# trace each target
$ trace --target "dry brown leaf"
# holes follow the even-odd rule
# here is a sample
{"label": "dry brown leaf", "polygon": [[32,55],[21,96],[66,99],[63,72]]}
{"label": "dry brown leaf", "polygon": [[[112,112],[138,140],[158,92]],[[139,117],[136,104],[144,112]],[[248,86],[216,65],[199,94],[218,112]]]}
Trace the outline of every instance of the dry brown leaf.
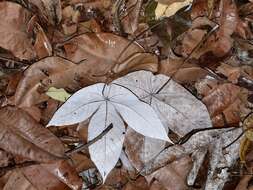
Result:
{"label": "dry brown leaf", "polygon": [[21,171],[21,174],[26,177],[24,178],[29,181],[30,184],[34,184],[33,185],[36,189],[37,190],[59,190],[57,189],[66,190],[70,190],[70,188],[58,179],[52,174],[49,172],[43,167],[39,165],[37,166],[31,166],[27,168],[23,168]]}
{"label": "dry brown leaf", "polygon": [[75,168],[78,172],[81,172],[87,170],[91,168],[94,168],[95,166],[94,164],[88,157],[81,153],[71,154],[71,159]]}
{"label": "dry brown leaf", "polygon": [[235,190],[249,190],[248,186],[249,186],[250,181],[252,178],[252,176],[250,175],[244,175],[246,176],[242,176],[240,181],[238,185],[236,186]]}
{"label": "dry brown leaf", "polygon": [[[7,107],[0,110],[0,117],[3,136],[0,143],[1,148],[16,155],[20,155],[26,158],[40,162],[50,163],[49,164],[45,164],[27,167],[22,169],[23,174],[27,177],[32,184],[36,184],[36,188],[37,187],[42,190],[45,190],[49,187],[54,187],[56,182],[57,186],[61,184],[59,180],[74,190],[80,189],[82,182],[74,168],[65,160],[60,160],[64,155],[64,148],[59,139],[54,136],[48,129],[44,128],[35,121],[25,112],[20,109],[11,107]],[[38,179],[45,175],[49,177],[42,180]]]}
{"label": "dry brown leaf", "polygon": [[36,52],[39,59],[52,55],[52,47],[49,40],[48,39],[45,33],[40,25],[36,23],[35,26],[34,31],[36,35],[36,39],[34,43],[34,47]]}
{"label": "dry brown leaf", "polygon": [[111,62],[115,62],[117,61],[121,63],[128,58],[136,53],[142,53],[143,49],[139,46],[134,43],[131,44],[118,59],[119,55],[128,45],[129,41],[119,36],[109,33],[101,33],[95,34],[89,33],[91,34],[86,34],[80,35],[64,43],[64,48],[66,52],[66,57],[76,63],[85,60],[88,62],[92,62],[98,64],[102,62],[108,63],[107,65]]}
{"label": "dry brown leaf", "polygon": [[[24,75],[19,84],[16,91],[15,98],[15,105],[18,105],[24,107],[28,107],[32,106],[32,105],[43,101],[48,99],[47,95],[41,93],[38,89],[40,85],[39,84],[43,79],[47,80],[51,80],[47,77],[52,75],[58,77],[68,69],[75,66],[76,65],[71,62],[66,60],[59,57],[48,57],[34,64],[24,72]],[[65,83],[65,79],[64,81],[61,75],[59,79]],[[68,79],[67,78],[72,76],[66,76],[66,80]],[[72,78],[74,77],[73,75]],[[54,81],[53,84],[55,83]]]}
{"label": "dry brown leaf", "polygon": [[235,85],[231,84],[227,83],[229,84],[223,84],[213,89],[212,90],[207,96],[203,98],[203,102],[206,104],[208,109],[211,116],[215,116],[222,112],[224,110],[234,102],[238,97],[241,91],[241,88]]}
{"label": "dry brown leaf", "polygon": [[143,53],[143,49],[135,44],[130,45],[118,60],[119,55],[130,42],[121,37],[108,33],[101,33],[99,34],[84,34],[74,38],[65,44],[64,46],[67,58],[79,64],[75,64],[63,58],[57,57],[49,57],[35,63],[26,70],[22,79],[17,89],[15,96],[15,105],[23,107],[29,107],[44,101],[48,100],[48,96],[44,95],[49,87],[63,88],[66,90],[73,92],[83,87],[99,82],[107,82],[112,79],[123,75],[129,72],[142,69],[157,72],[158,62],[157,57],[151,54]]}
{"label": "dry brown leaf", "polygon": [[[238,124],[241,119],[241,117],[245,116],[250,111],[247,107],[247,96],[248,92],[244,89],[232,84],[228,83],[229,84],[223,84],[219,85],[208,92],[208,94],[203,98],[203,102],[206,104],[214,125],[217,126],[222,126],[226,123],[231,125],[235,125]],[[225,117],[225,122],[224,120]]]}
{"label": "dry brown leaf", "polygon": [[194,20],[198,18],[199,17],[207,17],[208,15],[208,4],[207,0],[199,0],[197,1],[193,1],[191,13],[191,19]]}
{"label": "dry brown leaf", "polygon": [[14,189],[23,190],[37,190],[26,178],[18,169],[17,171],[13,171],[9,177],[7,183],[4,185],[3,190],[16,190]]}
{"label": "dry brown leaf", "polygon": [[186,156],[176,160],[168,165],[156,171],[150,175],[146,177],[149,180],[147,181],[151,181],[153,178],[157,180],[165,189],[170,190],[187,190],[188,188],[186,184],[186,179],[190,170],[192,166],[192,161],[190,157],[188,156]]}
{"label": "dry brown leaf", "polygon": [[204,78],[208,73],[207,71],[195,64],[187,63],[183,63],[183,60],[178,58],[173,58],[169,57],[168,59],[164,60],[161,61],[158,73],[163,74],[168,76],[172,76],[173,74],[173,79],[180,83],[191,83],[195,82],[200,79]]}
{"label": "dry brown leaf", "polygon": [[232,0],[221,0],[219,10],[220,8],[220,13],[219,24],[220,26],[217,33],[217,38],[215,43],[214,44],[213,49],[213,53],[217,56],[223,56],[229,52],[232,46],[233,40],[231,37],[235,30],[238,22],[238,18],[237,9],[234,1]]}
{"label": "dry brown leaf", "polygon": [[33,49],[32,42],[28,35],[27,31],[26,33],[27,28],[27,24],[31,16],[30,12],[23,8],[19,5],[15,3],[9,2],[0,2],[0,19],[1,17],[0,26],[0,33],[1,37],[0,46],[5,49],[10,51],[14,56],[20,59],[24,59],[29,60],[33,59],[36,57],[36,53]]}
{"label": "dry brown leaf", "polygon": [[[24,157],[35,161],[42,162],[50,162],[58,160],[63,157],[64,153],[64,148],[60,141],[48,130],[44,128],[40,125],[29,115],[25,112],[20,109],[13,107],[5,107],[0,109],[1,137],[0,147],[6,151],[11,153],[15,155],[20,155]],[[41,146],[41,143],[44,143],[44,146]]]}
{"label": "dry brown leaf", "polygon": [[139,177],[135,180],[133,181],[129,180],[129,181],[125,186],[123,190],[145,190],[149,189],[147,182],[144,177],[141,176]]}

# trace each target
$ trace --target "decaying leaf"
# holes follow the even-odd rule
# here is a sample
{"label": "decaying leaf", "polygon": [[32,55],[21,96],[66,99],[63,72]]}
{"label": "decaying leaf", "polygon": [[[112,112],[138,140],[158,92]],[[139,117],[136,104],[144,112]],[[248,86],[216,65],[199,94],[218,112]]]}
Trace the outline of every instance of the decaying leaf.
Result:
{"label": "decaying leaf", "polygon": [[14,56],[20,59],[24,59],[29,60],[33,59],[36,57],[36,53],[33,49],[32,42],[28,35],[26,31],[28,22],[31,16],[30,11],[29,13],[26,9],[19,5],[15,3],[4,1],[5,2],[0,2],[0,15],[1,19],[0,24],[0,36],[1,34],[0,46],[5,49],[10,51]]}
{"label": "decaying leaf", "polygon": [[186,156],[181,158],[154,172],[150,175],[146,177],[149,180],[147,181],[151,181],[155,179],[166,189],[169,190],[185,190],[188,188],[185,182],[188,174],[191,168],[192,164],[191,158],[188,156]]}
{"label": "decaying leaf", "polygon": [[[64,148],[60,141],[49,131],[36,122],[32,117],[25,112],[20,109],[13,107],[5,107],[0,109],[1,136],[1,140],[0,145],[2,149],[15,155],[19,155],[32,160],[40,162],[46,162],[46,163],[58,160],[63,158],[64,152]],[[48,142],[48,145],[41,146],[42,141],[44,143]]]}
{"label": "decaying leaf", "polygon": [[65,44],[63,48],[66,48],[66,57],[75,62],[75,63],[60,57],[49,57],[41,60],[33,64],[25,71],[24,76],[19,84],[18,88],[15,95],[15,105],[22,107],[29,107],[49,99],[45,94],[49,87],[63,88],[71,92],[73,92],[83,87],[99,82],[106,82],[123,75],[129,72],[142,69],[149,70],[153,72],[157,72],[158,62],[157,57],[148,53],[144,53],[142,48],[135,44],[130,45],[126,50],[124,50],[130,42],[121,37],[112,34],[102,33],[97,34],[84,34],[74,38]]}
{"label": "decaying leaf", "polygon": [[219,123],[218,121],[223,117],[219,114],[224,114],[227,123],[233,125],[233,124],[237,124],[241,119],[240,118],[248,114],[249,113],[249,109],[247,107],[247,101],[245,98],[247,95],[247,90],[246,90],[235,85],[231,84],[227,83],[229,84],[223,84],[216,87],[209,91],[208,95],[203,98],[203,101],[206,105],[214,123]]}

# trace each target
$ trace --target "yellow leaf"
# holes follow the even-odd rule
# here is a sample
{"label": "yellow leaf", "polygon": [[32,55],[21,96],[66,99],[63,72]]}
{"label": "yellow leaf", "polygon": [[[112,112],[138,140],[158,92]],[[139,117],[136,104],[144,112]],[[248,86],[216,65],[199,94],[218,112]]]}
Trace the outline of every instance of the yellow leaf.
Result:
{"label": "yellow leaf", "polygon": [[244,120],[243,124],[243,128],[245,131],[245,136],[249,139],[247,140],[253,141],[253,114],[251,114]]}
{"label": "yellow leaf", "polygon": [[46,95],[52,98],[53,99],[63,102],[65,102],[71,95],[68,93],[62,88],[58,89],[54,87],[50,87],[46,93]]}
{"label": "yellow leaf", "polygon": [[158,19],[162,17],[168,17],[173,16],[176,12],[182,8],[191,4],[193,0],[186,0],[182,2],[175,2],[170,5],[166,5],[164,4],[158,3],[155,11],[156,19]]}
{"label": "yellow leaf", "polygon": [[240,159],[242,163],[246,163],[245,162],[246,153],[249,147],[250,143],[249,139],[245,137],[243,137],[240,143],[240,149],[239,153]]}

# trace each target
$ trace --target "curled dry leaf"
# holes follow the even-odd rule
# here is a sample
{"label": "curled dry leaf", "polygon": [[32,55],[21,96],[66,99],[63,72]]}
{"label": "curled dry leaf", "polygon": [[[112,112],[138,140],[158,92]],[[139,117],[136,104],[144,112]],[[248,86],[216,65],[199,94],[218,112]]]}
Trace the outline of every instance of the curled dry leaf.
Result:
{"label": "curled dry leaf", "polygon": [[[64,148],[60,141],[47,129],[44,128],[40,125],[29,115],[25,112],[20,109],[13,107],[5,107],[0,109],[1,131],[1,139],[0,146],[2,149],[15,155],[19,155],[32,160],[40,162],[50,162],[58,160],[63,157],[64,153]],[[44,143],[44,146],[41,146],[41,143]]]}
{"label": "curled dry leaf", "polygon": [[34,59],[36,56],[35,52],[33,49],[32,42],[28,35],[27,31],[26,33],[27,28],[27,24],[31,16],[30,12],[29,12],[24,8],[20,5],[15,3],[4,1],[5,2],[0,2],[0,15],[1,19],[0,24],[0,33],[1,37],[0,46],[5,49],[10,51],[14,56],[20,59],[24,59],[29,60]]}

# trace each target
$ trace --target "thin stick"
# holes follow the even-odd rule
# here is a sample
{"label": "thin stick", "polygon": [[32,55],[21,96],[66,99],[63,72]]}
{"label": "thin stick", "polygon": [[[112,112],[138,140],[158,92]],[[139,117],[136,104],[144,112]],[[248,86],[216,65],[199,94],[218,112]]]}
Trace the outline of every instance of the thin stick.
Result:
{"label": "thin stick", "polygon": [[93,144],[99,140],[104,136],[113,128],[113,124],[112,123],[104,130],[103,131],[100,135],[99,135],[87,143],[80,146],[72,150],[67,151],[65,154],[68,156],[69,156],[75,153],[79,152],[83,150],[87,151],[89,146]]}

